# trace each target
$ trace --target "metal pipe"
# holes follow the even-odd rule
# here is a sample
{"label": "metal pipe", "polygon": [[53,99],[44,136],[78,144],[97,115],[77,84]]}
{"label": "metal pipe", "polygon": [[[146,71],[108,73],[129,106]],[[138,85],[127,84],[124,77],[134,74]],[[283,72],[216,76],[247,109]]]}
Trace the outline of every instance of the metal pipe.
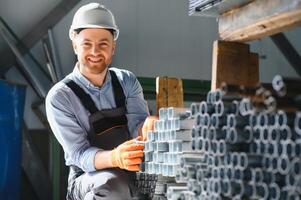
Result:
{"label": "metal pipe", "polygon": [[212,98],[214,98],[212,96],[214,95],[212,93],[214,92],[210,91],[207,93],[207,99],[206,99],[208,104],[213,104]]}
{"label": "metal pipe", "polygon": [[252,153],[257,154],[261,154],[261,155],[265,153],[265,143],[263,143],[263,142],[259,140],[259,141],[252,142],[250,145],[251,154]]}
{"label": "metal pipe", "polygon": [[197,150],[197,145],[196,138],[192,138],[191,143],[191,148],[193,151]]}
{"label": "metal pipe", "polygon": [[220,178],[219,175],[219,167],[212,167],[210,171],[211,171],[211,178],[215,179],[219,179]]}
{"label": "metal pipe", "polygon": [[216,89],[216,90],[212,92],[212,97],[211,95],[212,99],[211,100],[213,104],[217,102],[222,100],[222,91],[220,89]]}
{"label": "metal pipe", "polygon": [[243,129],[238,129],[231,127],[230,127],[227,132],[227,134],[226,141],[232,144],[237,143],[250,143],[253,137],[252,138],[252,133],[251,129],[248,129],[248,127],[246,127],[242,130]]}
{"label": "metal pipe", "polygon": [[199,106],[199,112],[202,114],[208,113],[207,106],[207,102],[206,101],[202,101]]}
{"label": "metal pipe", "polygon": [[277,170],[278,170],[280,174],[284,175],[288,174],[291,166],[290,163],[289,158],[286,156],[282,156],[276,160],[278,161],[277,164]]}
{"label": "metal pipe", "polygon": [[182,191],[187,191],[188,189],[188,187],[186,186],[169,186],[167,189],[167,198],[170,199],[177,199],[179,198]]}
{"label": "metal pipe", "polygon": [[253,138],[256,142],[256,140],[260,140],[260,135],[261,127],[256,125],[256,126],[253,127]]}
{"label": "metal pipe", "polygon": [[256,168],[252,170],[252,178],[251,182],[257,184],[257,183],[261,183],[263,180],[263,173],[261,168]]}
{"label": "metal pipe", "polygon": [[267,199],[269,194],[268,187],[265,183],[260,183],[257,185],[255,185],[256,189],[256,193],[258,198],[263,199]]}
{"label": "metal pipe", "polygon": [[258,126],[257,123],[257,115],[254,113],[253,113],[249,115],[249,126],[254,127]]}
{"label": "metal pipe", "polygon": [[203,114],[199,113],[196,115],[196,120],[195,124],[198,126],[205,126],[209,127],[211,122],[211,119],[209,114],[207,113]]}
{"label": "metal pipe", "polygon": [[181,156],[180,161],[180,165],[183,169],[186,165],[196,166],[196,164],[204,163],[206,161],[206,157],[204,155],[200,154],[197,154],[193,155],[185,155]]}
{"label": "metal pipe", "polygon": [[236,101],[228,102],[219,101],[214,104],[215,112],[217,114],[220,116],[228,114],[232,113],[230,114],[238,115],[239,109],[239,102],[235,100]]}
{"label": "metal pipe", "polygon": [[268,119],[268,125],[271,126],[276,126],[276,115],[273,113],[267,113]]}
{"label": "metal pipe", "polygon": [[298,141],[295,141],[295,150],[294,148],[295,152],[296,157],[300,157],[301,155],[301,141],[300,140],[296,140]]}
{"label": "metal pipe", "polygon": [[265,154],[267,155],[278,156],[277,153],[278,155],[277,143],[273,142],[265,144]]}
{"label": "metal pipe", "polygon": [[199,137],[203,139],[207,139],[207,135],[209,134],[209,131],[207,126],[200,126],[201,128],[200,132],[200,136]]}
{"label": "metal pipe", "polygon": [[269,140],[269,127],[267,126],[263,126],[265,127],[260,127],[260,140],[266,142],[270,141]]}
{"label": "metal pipe", "polygon": [[233,175],[233,180],[238,181],[243,181],[243,177],[244,179],[243,174],[244,172],[240,169],[235,169],[234,167],[233,172],[234,170]]}
{"label": "metal pipe", "polygon": [[217,156],[218,155],[217,152],[217,142],[215,141],[211,141],[211,152],[210,153]]}
{"label": "metal pipe", "polygon": [[290,173],[286,175],[285,178],[285,182],[286,186],[291,187],[298,187],[298,182],[300,182],[301,176],[300,174],[296,176],[296,175]]}
{"label": "metal pipe", "polygon": [[239,153],[238,168],[244,170],[247,168],[248,165],[247,158],[248,160],[247,155],[246,153]]}
{"label": "metal pipe", "polygon": [[214,114],[211,115],[211,126],[212,126],[216,128],[220,128],[226,125],[227,123],[227,117],[225,116],[220,116],[214,113]]}
{"label": "metal pipe", "polygon": [[231,162],[232,167],[237,167],[239,162],[238,159],[239,161],[239,154],[236,152],[234,152],[230,154]]}
{"label": "metal pipe", "polygon": [[285,155],[291,158],[296,156],[295,153],[295,146],[296,146],[294,141],[290,140],[285,140],[287,141],[281,141],[280,144],[283,148],[283,151],[282,155]]}
{"label": "metal pipe", "polygon": [[269,122],[268,124],[268,117],[267,113],[263,112],[260,112],[257,116],[256,124],[259,126],[268,126]]}
{"label": "metal pipe", "polygon": [[249,118],[245,116],[241,116],[232,114],[228,114],[227,117],[227,125],[230,127],[243,127],[247,125],[249,125]]}
{"label": "metal pipe", "polygon": [[290,127],[286,125],[279,127],[279,136],[280,138],[278,139],[283,140],[293,139],[293,137],[292,132]]}
{"label": "metal pipe", "polygon": [[193,116],[195,116],[198,112],[199,114],[200,108],[200,104],[198,103],[192,102],[194,103],[191,103],[190,109],[192,117]]}
{"label": "metal pipe", "polygon": [[[278,129],[274,127],[269,127],[268,132],[268,140],[271,141],[277,142],[279,141],[281,137],[279,129]],[[284,137],[281,139],[285,138],[284,136],[286,135],[281,135]]]}
{"label": "metal pipe", "polygon": [[300,79],[292,78],[283,78],[282,76],[278,75],[277,75],[273,78],[272,83],[274,89],[278,94],[278,95],[282,97],[288,94],[293,93],[293,94],[295,93],[300,94],[301,90],[300,91],[300,86],[301,82]]}
{"label": "metal pipe", "polygon": [[296,176],[301,175],[301,161],[299,156],[295,158],[294,158],[291,163],[291,171],[294,176]]}
{"label": "metal pipe", "polygon": [[248,152],[249,148],[249,144],[247,143],[240,143],[232,144],[228,144],[224,141],[217,141],[217,151],[219,155],[224,155],[228,152]]}
{"label": "metal pipe", "polygon": [[221,192],[221,185],[219,181],[211,181],[210,184],[210,191],[214,194],[220,194]]}
{"label": "metal pipe", "polygon": [[239,107],[239,111],[242,116],[245,116],[253,113],[254,112],[252,103],[250,99],[248,98],[243,98],[240,102]]}
{"label": "metal pipe", "polygon": [[231,160],[231,153],[226,153],[223,158],[224,165],[230,167],[232,167]]}
{"label": "metal pipe", "polygon": [[[185,108],[172,107],[168,107],[166,113],[167,111],[167,119],[179,118],[181,120],[186,119],[191,117],[191,111],[189,109]],[[160,112],[159,113],[160,115]]]}
{"label": "metal pipe", "polygon": [[225,140],[227,136],[228,127],[227,126],[223,126],[222,129],[215,129],[215,130],[213,138],[215,140]]}
{"label": "metal pipe", "polygon": [[203,179],[206,177],[205,174],[204,170],[202,169],[198,169],[196,173],[196,179],[200,185],[203,183]]}
{"label": "metal pipe", "polygon": [[168,119],[167,116],[167,109],[164,107],[163,107],[159,109],[159,120],[167,120]]}
{"label": "metal pipe", "polygon": [[194,125],[191,130],[191,135],[192,139],[194,139],[198,137],[198,131],[199,127]]}
{"label": "metal pipe", "polygon": [[247,183],[244,183],[244,196],[251,198],[254,198],[256,195],[256,189],[255,185]]}
{"label": "metal pipe", "polygon": [[276,117],[276,124],[281,127],[287,125],[292,127],[294,124],[295,117],[295,113],[291,113],[282,111],[283,110],[278,110]]}
{"label": "metal pipe", "polygon": [[297,134],[301,135],[301,112],[299,111],[300,112],[296,112],[296,116],[294,122],[294,130],[295,130]]}
{"label": "metal pipe", "polygon": [[254,168],[261,167],[263,166],[263,162],[264,160],[262,155],[248,154],[244,154],[247,156],[244,156],[244,157],[246,164],[245,164],[246,166]]}
{"label": "metal pipe", "polygon": [[231,186],[230,181],[221,181],[221,194],[222,194],[226,197],[231,197],[232,195],[232,190]]}
{"label": "metal pipe", "polygon": [[196,141],[196,147],[194,147],[198,150],[204,151],[204,143],[202,138],[198,138]]}
{"label": "metal pipe", "polygon": [[196,195],[200,195],[201,191],[201,187],[198,183],[197,180],[193,179],[190,179],[187,184],[188,190],[192,192]]}
{"label": "metal pipe", "polygon": [[216,128],[212,127],[209,127],[209,129],[207,137],[208,140],[214,140],[214,138],[216,135]]}

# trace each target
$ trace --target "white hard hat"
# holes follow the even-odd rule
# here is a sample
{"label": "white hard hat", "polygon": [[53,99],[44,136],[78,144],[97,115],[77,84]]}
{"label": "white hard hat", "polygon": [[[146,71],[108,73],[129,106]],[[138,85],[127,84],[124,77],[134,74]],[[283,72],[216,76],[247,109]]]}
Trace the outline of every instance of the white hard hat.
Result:
{"label": "white hard hat", "polygon": [[98,3],[89,3],[79,8],[75,14],[69,32],[69,36],[71,40],[73,40],[75,36],[75,31],[76,29],[87,28],[97,28],[110,29],[114,31],[114,40],[116,41],[119,35],[119,30],[116,24],[115,19],[111,11],[106,8],[102,5]]}

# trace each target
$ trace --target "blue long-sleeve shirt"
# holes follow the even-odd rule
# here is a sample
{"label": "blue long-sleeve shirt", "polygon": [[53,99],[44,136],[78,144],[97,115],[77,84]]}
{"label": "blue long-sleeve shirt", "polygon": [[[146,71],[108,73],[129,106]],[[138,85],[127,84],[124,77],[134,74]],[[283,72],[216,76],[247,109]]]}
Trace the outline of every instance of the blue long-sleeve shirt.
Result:
{"label": "blue long-sleeve shirt", "polygon": [[[64,82],[60,81],[51,88],[46,97],[46,112],[48,121],[55,136],[64,149],[66,164],[67,166],[74,165],[79,167],[86,172],[91,172],[96,170],[94,166],[94,160],[95,154],[101,149],[91,146],[87,138],[90,127],[88,119],[90,114],[84,107],[77,96],[73,92]],[[142,124],[149,113],[146,101],[144,100],[142,88],[140,84],[133,73],[123,69],[111,68],[116,73],[124,92],[126,99],[126,107],[127,111],[126,115],[128,120],[128,127],[132,137],[136,137],[138,134],[137,132],[138,126]],[[76,65],[72,73],[65,77],[72,80],[80,86],[91,96],[95,104],[99,110],[115,108],[116,106],[113,93],[110,73],[107,73],[104,83],[101,87],[96,87],[86,78],[82,75]]]}

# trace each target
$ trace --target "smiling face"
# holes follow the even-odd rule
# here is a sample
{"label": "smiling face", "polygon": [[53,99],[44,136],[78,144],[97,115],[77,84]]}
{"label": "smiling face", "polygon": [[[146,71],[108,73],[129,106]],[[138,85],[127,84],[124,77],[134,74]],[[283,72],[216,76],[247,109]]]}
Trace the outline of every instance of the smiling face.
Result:
{"label": "smiling face", "polygon": [[114,54],[115,46],[115,42],[113,36],[109,30],[103,29],[89,28],[91,29],[84,29],[78,33],[73,41],[73,45],[74,51],[77,56],[80,69],[85,75],[93,75],[100,74],[106,70],[108,66],[112,61],[112,57]]}

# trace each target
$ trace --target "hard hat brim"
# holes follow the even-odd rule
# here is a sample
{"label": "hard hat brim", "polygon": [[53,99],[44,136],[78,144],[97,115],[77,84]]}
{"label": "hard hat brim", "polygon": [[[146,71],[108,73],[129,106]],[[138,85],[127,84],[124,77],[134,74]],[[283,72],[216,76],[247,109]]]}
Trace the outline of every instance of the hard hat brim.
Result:
{"label": "hard hat brim", "polygon": [[71,26],[69,32],[69,37],[72,41],[74,38],[74,34],[73,32],[77,29],[94,28],[105,29],[109,29],[114,31],[114,40],[115,42],[118,38],[119,34],[119,29],[114,27],[106,26],[96,25],[90,24],[86,24],[82,26]]}

